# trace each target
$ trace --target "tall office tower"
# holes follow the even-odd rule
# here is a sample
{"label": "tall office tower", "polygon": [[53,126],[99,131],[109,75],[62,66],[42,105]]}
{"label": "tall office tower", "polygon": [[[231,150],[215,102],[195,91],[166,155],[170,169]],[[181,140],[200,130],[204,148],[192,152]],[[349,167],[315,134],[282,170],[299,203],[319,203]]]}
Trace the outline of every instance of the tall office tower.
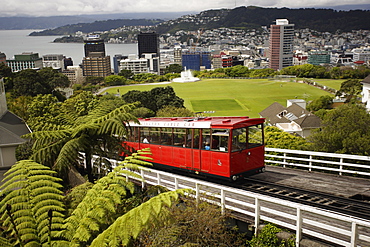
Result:
{"label": "tall office tower", "polygon": [[276,70],[280,70],[283,68],[293,65],[293,51],[294,29],[294,24],[289,24],[289,21],[286,19],[276,19],[276,24],[270,26],[270,31],[269,52],[270,56],[269,57],[269,67]]}
{"label": "tall office tower", "polygon": [[104,40],[99,38],[99,36],[97,35],[89,35],[85,41],[84,39],[84,45],[85,57],[100,56],[105,56],[105,47]]}
{"label": "tall office tower", "polygon": [[112,74],[111,68],[110,57],[105,55],[105,48],[104,41],[97,36],[89,36],[84,42],[85,57],[84,57],[82,62],[83,68],[83,76],[89,76],[104,77]]}
{"label": "tall office tower", "polygon": [[138,34],[138,57],[141,58],[142,58],[143,54],[146,53],[151,53],[151,54],[155,53],[156,55],[154,56],[159,57],[160,57],[159,38],[158,34],[154,32],[150,32],[152,33],[142,33]]}

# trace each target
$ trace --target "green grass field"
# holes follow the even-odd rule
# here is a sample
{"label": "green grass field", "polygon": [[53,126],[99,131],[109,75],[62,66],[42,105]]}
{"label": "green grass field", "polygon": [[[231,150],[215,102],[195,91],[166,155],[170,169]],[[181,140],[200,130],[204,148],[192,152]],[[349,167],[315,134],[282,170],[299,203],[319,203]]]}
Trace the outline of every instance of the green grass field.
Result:
{"label": "green grass field", "polygon": [[340,89],[341,85],[341,83],[347,80],[347,79],[334,80],[332,79],[311,79],[314,81],[320,84],[328,87],[331,88],[338,90]]}
{"label": "green grass field", "polygon": [[309,85],[301,83],[289,82],[281,82],[264,79],[204,79],[200,81],[184,83],[178,83],[174,82],[167,84],[134,85],[117,87],[107,89],[105,92],[116,94],[117,93],[124,94],[131,90],[149,91],[153,88],[169,86],[173,87],[177,95],[183,99],[187,108],[195,112],[200,111],[215,111],[215,113],[205,114],[211,116],[242,116],[259,117],[260,112],[274,102],[278,102],[285,107],[287,99],[304,99],[309,101],[324,95],[330,95],[329,93]]}

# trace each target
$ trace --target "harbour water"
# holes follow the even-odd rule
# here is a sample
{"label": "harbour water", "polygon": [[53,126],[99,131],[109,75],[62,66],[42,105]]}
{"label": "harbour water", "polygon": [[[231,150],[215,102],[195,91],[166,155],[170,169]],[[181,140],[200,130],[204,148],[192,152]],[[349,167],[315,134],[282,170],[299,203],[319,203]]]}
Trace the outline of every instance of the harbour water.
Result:
{"label": "harbour water", "polygon": [[[27,36],[32,32],[41,30],[0,30],[0,52],[5,53],[7,59],[13,59],[15,54],[20,54],[24,52],[31,52],[38,53],[40,57],[47,54],[63,54],[66,58],[71,57],[75,66],[81,63],[84,56],[84,48],[83,43],[53,43],[54,39],[62,36]],[[137,54],[137,44],[105,44],[106,54],[111,56],[111,59],[117,54],[127,55],[132,54]]]}

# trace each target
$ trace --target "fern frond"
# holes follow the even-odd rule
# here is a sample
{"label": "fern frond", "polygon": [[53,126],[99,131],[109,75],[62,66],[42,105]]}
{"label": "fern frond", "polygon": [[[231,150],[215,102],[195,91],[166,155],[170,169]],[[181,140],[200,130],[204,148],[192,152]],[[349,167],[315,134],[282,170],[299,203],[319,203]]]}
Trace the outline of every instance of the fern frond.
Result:
{"label": "fern frond", "polygon": [[139,233],[144,230],[148,230],[157,226],[160,224],[168,213],[168,211],[165,206],[169,207],[174,202],[178,199],[178,195],[181,194],[189,190],[178,190],[176,191],[172,191],[160,194],[137,207],[117,219],[108,229],[103,232],[92,242],[91,247],[98,246],[96,247],[107,246],[127,246],[132,238],[136,239]]}
{"label": "fern frond", "polygon": [[63,147],[61,148],[57,158],[54,165],[55,169],[60,171],[67,167],[68,167],[76,162],[76,161],[79,156],[79,151],[83,151],[88,145],[89,140],[87,140],[86,136],[82,136],[77,138],[69,140],[69,141],[65,143]]}
{"label": "fern frond", "polygon": [[128,189],[132,194],[134,191],[134,186],[131,182],[127,182],[125,178],[122,175],[124,167],[118,166],[104,177],[98,180],[94,186],[89,190],[82,201],[72,213],[70,217],[66,219],[65,230],[61,234],[71,241],[78,244],[79,243],[90,241],[93,237],[97,235],[99,230],[102,230],[103,225],[109,225],[113,215],[116,213],[118,205],[123,203],[123,199],[126,195]]}
{"label": "fern frond", "polygon": [[0,246],[5,247],[11,247],[15,246],[9,241],[11,240],[5,239],[7,238],[0,237]]}
{"label": "fern frond", "polygon": [[[16,163],[6,174],[4,179],[5,183],[2,185],[3,191],[6,196],[0,201],[0,213],[3,224],[7,229],[12,230],[16,227],[20,240],[26,246],[39,246],[42,242],[48,238],[48,231],[38,231],[47,227],[48,213],[50,209],[54,211],[52,221],[60,224],[63,219],[64,204],[60,201],[63,199],[62,192],[58,189],[62,186],[58,183],[61,180],[52,176],[56,173],[47,167],[30,160],[23,160]],[[55,225],[51,226],[56,229]],[[15,230],[11,233],[15,234]],[[11,210],[10,215],[8,210]]]}

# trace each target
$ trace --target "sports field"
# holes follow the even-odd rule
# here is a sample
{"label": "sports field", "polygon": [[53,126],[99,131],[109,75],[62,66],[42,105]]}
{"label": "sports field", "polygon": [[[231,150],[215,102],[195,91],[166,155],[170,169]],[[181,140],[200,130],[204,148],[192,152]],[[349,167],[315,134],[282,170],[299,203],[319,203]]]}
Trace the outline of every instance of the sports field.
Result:
{"label": "sports field", "polygon": [[185,106],[189,109],[195,112],[200,111],[216,111],[213,113],[208,113],[205,115],[214,116],[242,116],[259,117],[260,112],[274,102],[278,102],[285,107],[287,99],[304,99],[308,101],[315,99],[322,95],[330,95],[329,93],[312,86],[306,84],[293,82],[282,82],[265,79],[202,79],[201,81],[184,83],[179,83],[173,82],[166,84],[134,85],[109,88],[105,92],[116,94],[118,93],[122,95],[131,90],[149,91],[153,88],[169,86],[173,87],[177,95],[185,100]]}

